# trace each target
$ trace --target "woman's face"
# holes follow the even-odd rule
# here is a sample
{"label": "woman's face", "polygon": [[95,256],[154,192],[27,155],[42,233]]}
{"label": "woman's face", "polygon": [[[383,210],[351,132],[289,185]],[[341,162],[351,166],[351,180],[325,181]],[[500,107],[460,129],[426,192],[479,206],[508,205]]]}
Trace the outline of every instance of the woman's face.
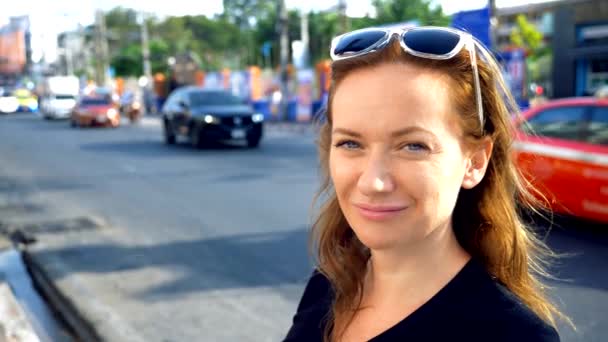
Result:
{"label": "woman's face", "polygon": [[407,64],[393,64],[385,63],[375,67],[360,69],[349,74],[337,87],[332,104],[333,125],[329,158],[330,172],[340,206],[348,222],[362,243],[373,250],[411,245],[450,227],[451,216],[470,161],[467,154],[461,147],[461,126],[456,112],[448,96],[451,84],[449,79],[437,72]]}

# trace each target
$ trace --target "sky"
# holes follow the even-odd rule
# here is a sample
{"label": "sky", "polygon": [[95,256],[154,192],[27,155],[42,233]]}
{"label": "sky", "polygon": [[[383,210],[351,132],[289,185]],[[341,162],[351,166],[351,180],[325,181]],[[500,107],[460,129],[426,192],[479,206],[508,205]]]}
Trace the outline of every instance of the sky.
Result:
{"label": "sky", "polygon": [[[27,1],[11,0],[4,0],[0,17],[0,26],[7,22],[9,16],[30,15],[32,40],[33,60],[38,61],[44,52],[47,60],[52,61],[56,56],[56,37],[58,33],[76,28],[78,24],[87,25],[93,22],[95,9],[109,10],[114,7],[119,6],[145,11],[159,16],[182,15],[195,15],[199,14],[210,15],[222,12],[222,0],[201,0],[197,1],[187,0],[149,0],[145,1],[137,0],[31,0]],[[488,2],[483,0],[467,0],[465,6],[464,1],[444,0],[432,0],[437,5],[443,6],[444,12],[450,14],[463,10],[482,8]],[[287,7],[305,10],[324,10],[331,6],[333,1],[337,4],[338,0],[286,0]],[[362,16],[369,12],[371,5],[371,0],[347,0],[347,11],[350,16]],[[542,2],[547,0],[496,0],[497,7],[508,7],[531,3]]]}

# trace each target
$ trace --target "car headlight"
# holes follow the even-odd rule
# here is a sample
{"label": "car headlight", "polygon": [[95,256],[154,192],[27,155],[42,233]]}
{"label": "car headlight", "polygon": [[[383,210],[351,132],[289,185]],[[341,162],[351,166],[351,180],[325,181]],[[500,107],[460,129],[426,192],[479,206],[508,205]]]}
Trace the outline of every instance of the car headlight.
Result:
{"label": "car headlight", "polygon": [[107,110],[107,116],[111,118],[114,117],[118,115],[118,111],[116,109],[112,108],[111,108]]}
{"label": "car headlight", "polygon": [[264,115],[259,113],[257,113],[252,115],[252,121],[255,123],[259,123],[264,121]]}
{"label": "car headlight", "polygon": [[219,124],[220,122],[220,118],[216,117],[212,115],[205,115],[203,119],[205,123],[210,124]]}

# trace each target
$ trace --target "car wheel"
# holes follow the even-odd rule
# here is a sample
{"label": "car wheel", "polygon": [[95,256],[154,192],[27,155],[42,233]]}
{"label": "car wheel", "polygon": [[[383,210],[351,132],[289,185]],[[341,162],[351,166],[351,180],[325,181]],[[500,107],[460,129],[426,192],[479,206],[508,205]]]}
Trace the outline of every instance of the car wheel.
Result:
{"label": "car wheel", "polygon": [[254,137],[249,137],[247,140],[247,146],[250,148],[254,148],[258,147],[260,142],[261,138],[260,136],[252,136]]}
{"label": "car wheel", "polygon": [[164,140],[166,144],[171,145],[175,144],[176,140],[176,138],[174,134],[172,133],[168,124],[167,121],[163,121],[163,124]]}
{"label": "car wheel", "polygon": [[195,126],[191,126],[189,134],[190,142],[193,147],[197,149],[201,149],[205,146],[205,142],[202,136],[200,130]]}

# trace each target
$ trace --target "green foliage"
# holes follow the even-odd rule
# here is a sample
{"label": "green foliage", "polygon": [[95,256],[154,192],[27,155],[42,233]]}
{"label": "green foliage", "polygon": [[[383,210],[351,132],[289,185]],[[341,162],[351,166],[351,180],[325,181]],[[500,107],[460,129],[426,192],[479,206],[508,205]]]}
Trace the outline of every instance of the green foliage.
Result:
{"label": "green foliage", "polygon": [[444,14],[440,6],[432,6],[430,0],[373,0],[373,4],[376,10],[377,17],[375,21],[375,25],[396,23],[415,20],[421,25],[447,26],[450,22],[449,17]]}
{"label": "green foliage", "polygon": [[531,53],[535,52],[540,48],[543,41],[543,34],[533,24],[528,21],[525,15],[520,14],[516,18],[516,24],[512,31],[511,30],[510,39],[513,45],[524,48]]}
{"label": "green foliage", "polygon": [[512,30],[510,36],[511,43],[515,46],[525,49],[527,53],[526,63],[527,67],[529,81],[534,82],[541,82],[548,81],[551,76],[552,54],[550,47],[545,44],[543,35],[536,27],[536,26],[528,21],[525,15],[518,15],[516,18],[516,25]]}
{"label": "green foliage", "polygon": [[[200,15],[195,16],[167,17],[162,20],[154,17],[146,19],[150,37],[150,59],[153,72],[167,72],[167,61],[170,56],[187,53],[198,57],[200,66],[206,70],[217,70],[227,66],[234,69],[252,65],[262,65],[268,62],[276,68],[279,62],[278,8],[276,0],[223,0],[224,13],[211,18]],[[108,29],[111,64],[119,76],[136,76],[142,74],[141,31],[137,12],[131,9],[117,7],[106,13],[106,24]],[[351,29],[415,20],[421,24],[448,25],[449,17],[444,14],[439,6],[432,6],[430,0],[373,0],[378,17],[346,18]],[[312,63],[328,58],[331,39],[343,30],[342,20],[338,12],[307,12],[309,24],[309,49]],[[288,31],[290,43],[301,38],[300,25],[302,13],[296,10],[289,10]],[[271,55],[265,59],[262,53],[262,46],[266,43],[271,45]]]}

